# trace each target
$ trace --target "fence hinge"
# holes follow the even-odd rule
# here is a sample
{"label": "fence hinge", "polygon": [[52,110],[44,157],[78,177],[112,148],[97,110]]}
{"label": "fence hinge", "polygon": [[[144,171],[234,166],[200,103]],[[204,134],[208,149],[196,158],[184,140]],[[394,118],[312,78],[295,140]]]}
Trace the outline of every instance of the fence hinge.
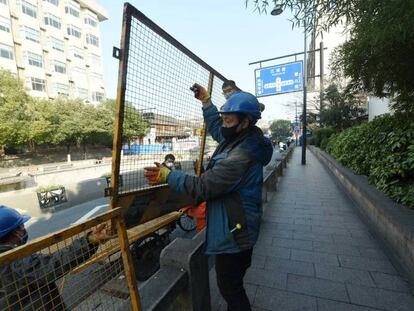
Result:
{"label": "fence hinge", "polygon": [[113,55],[113,57],[119,59],[117,60],[121,60],[121,49],[118,48],[114,46],[113,49],[112,57]]}

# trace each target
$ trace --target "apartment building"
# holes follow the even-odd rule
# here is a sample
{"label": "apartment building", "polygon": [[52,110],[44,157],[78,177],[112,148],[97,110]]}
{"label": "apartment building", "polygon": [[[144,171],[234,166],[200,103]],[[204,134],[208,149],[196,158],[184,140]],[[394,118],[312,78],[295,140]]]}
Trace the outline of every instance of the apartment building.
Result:
{"label": "apartment building", "polygon": [[31,96],[54,99],[58,96],[66,96],[70,98],[79,98],[87,102],[97,102],[105,98],[105,93],[103,75],[103,67],[99,23],[109,18],[107,12],[93,0],[0,0],[0,67],[11,72],[21,79]]}

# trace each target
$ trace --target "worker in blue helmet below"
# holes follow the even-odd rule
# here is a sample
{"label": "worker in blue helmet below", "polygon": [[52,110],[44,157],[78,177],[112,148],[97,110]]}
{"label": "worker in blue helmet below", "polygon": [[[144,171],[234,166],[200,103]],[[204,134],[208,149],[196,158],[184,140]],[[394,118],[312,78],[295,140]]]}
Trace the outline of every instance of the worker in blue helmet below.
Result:
{"label": "worker in blue helmet below", "polygon": [[[100,225],[95,230],[88,233],[85,236],[73,241],[71,245],[65,247],[49,255],[45,254],[33,254],[28,256],[0,266],[0,310],[20,311],[37,310],[45,311],[56,310],[66,310],[65,306],[55,281],[75,267],[86,260],[96,252],[100,243],[103,243],[111,238],[104,225]],[[28,234],[24,225],[31,217],[22,215],[15,210],[2,205],[0,205],[0,254],[8,251],[25,244],[28,239]]]}
{"label": "worker in blue helmet below", "polygon": [[258,237],[262,211],[262,198],[263,168],[271,159],[273,150],[271,142],[255,124],[261,117],[260,105],[255,96],[246,92],[238,91],[233,93],[219,111],[211,102],[210,95],[205,88],[198,84],[194,84],[191,88],[195,97],[201,101],[204,118],[209,133],[219,144],[211,158],[205,171],[201,176],[195,176],[176,171],[172,172],[158,164],[154,167],[146,167],[145,175],[151,185],[166,183],[176,192],[192,196],[194,199],[207,202],[206,215],[207,220],[206,237],[206,254],[217,256],[215,266],[218,287],[227,304],[230,311],[238,311],[251,310],[249,300],[245,292],[243,281],[246,271],[251,264],[252,250]]}

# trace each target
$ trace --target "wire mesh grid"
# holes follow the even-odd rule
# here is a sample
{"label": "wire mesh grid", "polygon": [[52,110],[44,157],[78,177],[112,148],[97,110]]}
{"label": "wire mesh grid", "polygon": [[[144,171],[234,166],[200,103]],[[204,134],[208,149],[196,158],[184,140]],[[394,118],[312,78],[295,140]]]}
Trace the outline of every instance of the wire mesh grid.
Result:
{"label": "wire mesh grid", "polygon": [[[130,21],[126,71],[122,134],[122,150],[120,162],[120,180],[118,194],[129,193],[151,188],[145,181],[143,167],[152,165],[156,162],[163,163],[167,155],[171,154],[175,157],[174,169],[182,170],[188,173],[195,173],[195,161],[200,157],[203,129],[203,116],[200,102],[194,98],[189,88],[196,82],[207,88],[209,83],[210,71],[201,65],[184,50],[179,48],[161,33],[154,30],[136,16],[132,15]],[[221,86],[224,81],[215,75],[213,79],[212,99],[220,107],[224,102],[224,98],[221,93]],[[208,157],[214,149],[215,145],[211,139],[207,139],[204,158]]]}
{"label": "wire mesh grid", "polygon": [[91,242],[90,236],[95,231],[97,227],[105,223],[109,227],[112,220],[108,220],[69,237],[57,243],[52,243],[41,249],[36,248],[31,252],[32,244],[23,247],[29,249],[24,253],[17,251],[16,257],[5,262],[0,255],[0,310],[92,310],[119,310],[129,296],[128,287],[124,271],[122,257],[119,252],[113,252],[114,248],[119,250],[119,241],[118,236],[103,243]]}

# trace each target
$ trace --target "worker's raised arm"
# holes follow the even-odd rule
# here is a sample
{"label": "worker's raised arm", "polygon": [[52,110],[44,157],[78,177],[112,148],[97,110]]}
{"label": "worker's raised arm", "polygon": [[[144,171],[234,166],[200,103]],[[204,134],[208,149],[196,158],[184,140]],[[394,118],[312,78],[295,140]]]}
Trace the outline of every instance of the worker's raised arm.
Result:
{"label": "worker's raised arm", "polygon": [[211,135],[213,139],[219,143],[222,141],[223,137],[220,130],[222,123],[220,116],[217,109],[213,104],[211,100],[211,97],[207,90],[202,86],[196,83],[190,88],[194,92],[194,97],[198,99],[202,102],[203,116],[205,121],[207,125],[207,132]]}

